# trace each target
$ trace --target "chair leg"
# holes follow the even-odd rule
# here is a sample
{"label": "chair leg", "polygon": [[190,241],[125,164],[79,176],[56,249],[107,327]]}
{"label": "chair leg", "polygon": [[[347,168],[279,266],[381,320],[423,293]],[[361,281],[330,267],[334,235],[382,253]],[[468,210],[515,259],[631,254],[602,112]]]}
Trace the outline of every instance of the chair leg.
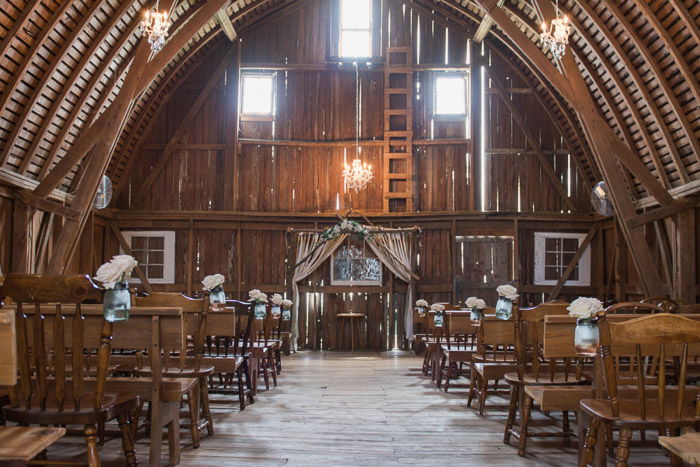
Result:
{"label": "chair leg", "polygon": [[100,462],[99,455],[97,447],[97,429],[95,425],[85,425],[84,432],[86,442],[87,446],[87,457],[88,463],[86,464],[90,467],[100,467]]}
{"label": "chair leg", "polygon": [[270,385],[268,369],[268,358],[265,357],[260,359],[260,365],[262,368],[263,377],[265,385],[266,390],[270,390]]}
{"label": "chair leg", "polygon": [[467,407],[471,407],[471,404],[475,394],[476,386],[476,380],[478,377],[478,373],[474,371],[474,369],[473,365],[470,365],[470,384],[468,398],[467,403]]}
{"label": "chair leg", "polygon": [[214,433],[214,426],[209,403],[209,399],[207,381],[206,377],[199,378],[200,394],[200,403],[201,407],[200,409],[203,417],[206,421],[207,433],[211,437]]}
{"label": "chair leg", "polygon": [[569,412],[567,411],[563,411],[562,414],[563,418],[563,422],[564,442],[565,446],[569,446],[570,444],[570,438],[569,433],[571,433],[570,426],[569,416]]}
{"label": "chair leg", "polygon": [[483,373],[480,377],[479,403],[479,415],[483,415],[485,410],[485,402],[487,397],[488,389],[488,380]]}
{"label": "chair leg", "polygon": [[198,399],[196,395],[197,390],[194,388],[187,393],[190,424],[190,428],[192,440],[193,448],[198,449],[200,445],[200,441],[198,425],[199,424],[198,407]]}
{"label": "chair leg", "polygon": [[169,459],[170,465],[176,465],[180,463],[180,437],[179,422],[176,418],[168,423],[168,431],[169,453]]}
{"label": "chair leg", "polygon": [[507,420],[504,432],[504,436],[503,440],[504,444],[509,444],[511,433],[511,431],[516,419],[516,413],[518,406],[518,400],[520,392],[520,384],[513,384],[511,387],[511,392],[509,406],[509,411]]}
{"label": "chair leg", "polygon": [[242,366],[246,382],[248,398],[248,403],[254,403],[254,397],[256,393],[256,385],[257,375],[252,373],[254,370],[250,364],[250,360],[246,358],[243,363]]}
{"label": "chair leg", "polygon": [[617,451],[616,467],[627,467],[627,460],[629,457],[629,452],[630,442],[632,435],[632,431],[631,427],[624,426],[620,429],[619,438],[619,442],[618,446]]}
{"label": "chair leg", "polygon": [[450,384],[450,381],[453,376],[452,369],[452,362],[450,362],[448,358],[446,361],[446,369],[447,369],[444,386],[444,392],[448,392]]}
{"label": "chair leg", "polygon": [[244,377],[244,372],[242,366],[236,370],[237,376],[237,380],[239,399],[240,410],[242,411],[245,410],[245,388],[243,379]]}
{"label": "chair leg", "polygon": [[134,442],[129,424],[129,418],[126,413],[118,416],[118,422],[122,439],[122,446],[126,461],[129,467],[137,466],[138,464],[135,452]]}
{"label": "chair leg", "polygon": [[277,368],[276,359],[274,353],[275,352],[270,352],[269,368],[272,378],[273,382],[273,386],[276,387],[277,385],[277,371],[276,366]]}
{"label": "chair leg", "polygon": [[521,422],[519,438],[518,451],[518,456],[524,456],[526,452],[526,448],[528,435],[528,429],[531,410],[533,399],[529,395],[525,394],[523,398],[523,404],[520,423]]}
{"label": "chair leg", "polygon": [[602,422],[599,418],[594,418],[586,431],[585,444],[584,442],[583,452],[579,460],[579,467],[587,467],[593,461],[594,451],[597,440],[598,432]]}

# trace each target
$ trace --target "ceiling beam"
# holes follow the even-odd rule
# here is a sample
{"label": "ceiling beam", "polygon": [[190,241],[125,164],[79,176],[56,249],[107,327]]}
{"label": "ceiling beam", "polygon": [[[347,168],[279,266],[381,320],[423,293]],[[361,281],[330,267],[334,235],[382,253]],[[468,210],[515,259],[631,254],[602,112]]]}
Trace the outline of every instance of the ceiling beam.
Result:
{"label": "ceiling beam", "polygon": [[235,42],[238,37],[238,35],[231,20],[226,11],[226,9],[221,9],[215,15],[219,24],[227,38],[232,42]]}
{"label": "ceiling beam", "polygon": [[[494,21],[488,13],[485,14],[477,29],[477,31],[475,32],[473,40],[478,43],[481,43],[490,31],[492,26],[494,25]],[[503,7],[505,0],[498,0],[497,5],[499,7]]]}

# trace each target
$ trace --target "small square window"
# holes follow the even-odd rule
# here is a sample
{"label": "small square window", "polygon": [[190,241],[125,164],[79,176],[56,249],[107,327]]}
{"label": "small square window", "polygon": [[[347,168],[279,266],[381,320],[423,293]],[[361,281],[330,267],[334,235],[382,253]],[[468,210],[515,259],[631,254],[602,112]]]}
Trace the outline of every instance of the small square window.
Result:
{"label": "small square window", "polygon": [[[175,232],[171,231],[124,231],[123,235],[140,267],[150,282],[154,284],[173,284],[175,281]],[[140,283],[139,277],[132,277],[130,281],[136,283]],[[120,248],[121,254],[125,254],[124,250]]]}
{"label": "small square window", "polygon": [[372,4],[372,0],[340,0],[339,43],[339,53],[341,57],[353,58],[356,57],[371,57]]}
{"label": "small square window", "polygon": [[449,76],[443,76],[435,78],[435,92],[434,115],[448,115],[461,116],[467,114],[467,82],[466,75],[460,75],[458,76],[453,75]]}
{"label": "small square window", "polygon": [[274,90],[275,78],[274,74],[250,73],[242,73],[241,97],[241,115],[266,116],[274,116]]}
{"label": "small square window", "polygon": [[[557,233],[535,232],[535,285],[556,285],[578,250],[579,246],[585,238],[587,234],[571,233]],[[591,258],[590,245],[583,252],[564,285],[569,286],[590,286],[591,281],[590,266]]]}

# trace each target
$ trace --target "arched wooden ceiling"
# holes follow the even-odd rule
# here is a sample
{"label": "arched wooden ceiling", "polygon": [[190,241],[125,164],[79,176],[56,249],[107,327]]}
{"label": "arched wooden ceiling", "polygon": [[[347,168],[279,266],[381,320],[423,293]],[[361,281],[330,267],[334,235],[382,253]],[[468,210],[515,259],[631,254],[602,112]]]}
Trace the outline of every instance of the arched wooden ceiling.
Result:
{"label": "arched wooden ceiling", "polygon": [[[115,100],[141,40],[138,30],[139,13],[153,2],[107,0],[35,1],[3,0],[0,15],[0,177],[26,187],[36,185],[72,147],[81,133]],[[574,28],[569,48],[602,116],[662,186],[677,196],[692,193],[700,186],[700,84],[700,3],[694,0],[561,0],[559,7],[571,16]],[[224,39],[217,20],[212,18],[182,46],[165,58],[163,69],[136,99],[113,150],[110,172],[117,181],[129,164],[129,156],[160,105],[181,80]],[[486,41],[496,52],[512,60],[557,121],[580,168],[592,183],[601,178],[591,147],[576,113],[535,63],[512,38],[513,34],[494,25]],[[484,16],[484,9],[495,5],[496,0],[402,0],[409,6],[431,13],[472,34]],[[270,16],[306,0],[240,0],[221,3],[239,33]],[[550,11],[552,6],[539,3],[547,0],[506,0],[503,8],[522,34],[538,46],[539,11]],[[209,2],[202,0],[180,0],[173,12],[172,36]],[[640,178],[627,174],[632,197],[640,199],[649,195]],[[76,164],[58,188],[71,193],[80,167]]]}

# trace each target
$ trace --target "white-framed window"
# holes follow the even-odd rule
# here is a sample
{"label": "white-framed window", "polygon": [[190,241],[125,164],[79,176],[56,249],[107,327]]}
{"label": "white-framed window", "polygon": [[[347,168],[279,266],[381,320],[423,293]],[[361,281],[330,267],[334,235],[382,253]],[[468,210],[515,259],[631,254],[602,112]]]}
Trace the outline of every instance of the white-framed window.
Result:
{"label": "white-framed window", "polygon": [[467,115],[468,109],[468,77],[467,73],[451,73],[436,75],[434,82],[434,116],[462,117]]}
{"label": "white-framed window", "polygon": [[340,57],[350,58],[357,57],[372,57],[372,42],[371,38],[372,22],[372,0],[340,0],[339,43],[339,53]]}
{"label": "white-framed window", "polygon": [[275,112],[275,73],[269,73],[254,71],[244,71],[241,75],[241,117],[255,117],[267,119],[272,119]]}
{"label": "white-framed window", "polygon": [[[556,285],[586,237],[586,233],[569,233],[535,232],[535,277],[534,284],[539,285]],[[591,248],[589,244],[584,251],[564,286],[590,286],[591,282]]]}
{"label": "white-framed window", "polygon": [[[139,265],[151,284],[175,284],[175,231],[122,231],[123,235]],[[140,283],[140,279],[134,275],[130,281],[136,283]],[[126,253],[120,248],[121,254]]]}
{"label": "white-framed window", "polygon": [[352,235],[347,244],[341,245],[333,254],[331,260],[331,285],[382,285],[382,263],[365,243]]}

